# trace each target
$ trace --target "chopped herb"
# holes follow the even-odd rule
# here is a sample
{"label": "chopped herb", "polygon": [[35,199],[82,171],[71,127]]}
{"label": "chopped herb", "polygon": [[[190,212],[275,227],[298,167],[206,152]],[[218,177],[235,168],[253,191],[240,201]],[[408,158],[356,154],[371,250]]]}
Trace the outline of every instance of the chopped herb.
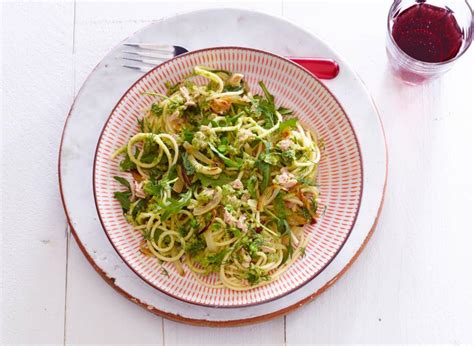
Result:
{"label": "chopped herb", "polygon": [[202,258],[200,261],[203,266],[209,271],[214,271],[218,270],[220,266],[223,262],[224,258],[228,252],[230,250],[226,249],[221,251],[207,256]]}
{"label": "chopped herb", "polygon": [[118,191],[114,192],[114,196],[119,202],[121,206],[124,213],[129,211],[131,204],[130,198],[132,196],[130,183],[125,178],[117,176],[112,177],[121,184],[127,188],[127,191]]}
{"label": "chopped herb", "polygon": [[283,115],[290,115],[292,114],[292,110],[288,109],[289,108],[280,107],[279,109],[278,107],[278,111],[281,115],[285,116]]}
{"label": "chopped herb", "polygon": [[256,191],[256,186],[257,180],[256,176],[252,176],[247,180],[246,185],[246,187],[250,195],[253,199],[255,199],[257,198]]}
{"label": "chopped herb", "polygon": [[263,81],[259,81],[258,83],[264,93],[266,100],[271,104],[275,103],[274,102],[274,96],[270,94],[270,93],[264,84]]}
{"label": "chopped herb", "polygon": [[228,150],[228,146],[224,144],[220,144],[217,148],[218,151],[223,154],[226,154]]}
{"label": "chopped herb", "polygon": [[162,267],[161,270],[162,275],[165,275],[163,276],[169,277],[169,273],[166,269]]}
{"label": "chopped herb", "polygon": [[280,123],[279,127],[279,131],[283,131],[289,128],[296,128],[298,121],[296,118],[289,118],[291,119],[284,120],[284,121]]}
{"label": "chopped herb", "polygon": [[250,267],[246,275],[246,278],[250,285],[255,285],[263,281],[266,281],[270,279],[269,275],[265,273],[265,271],[259,267],[253,264],[250,264]]}
{"label": "chopped herb", "polygon": [[142,232],[142,234],[145,240],[151,240],[151,231],[147,229],[143,229]]}
{"label": "chopped herb", "polygon": [[306,178],[297,178],[297,181],[301,184],[311,186],[317,186],[317,184],[315,180],[311,180]]}
{"label": "chopped herb", "polygon": [[137,123],[139,126],[139,128],[141,132],[145,132],[145,120],[146,119],[142,118],[143,119],[137,118]]}
{"label": "chopped herb", "polygon": [[189,232],[189,231],[186,227],[182,226],[180,226],[178,231],[180,235],[180,236],[184,238]]}
{"label": "chopped herb", "polygon": [[161,116],[163,112],[163,107],[156,103],[153,103],[151,107],[151,113],[155,115],[156,116]]}
{"label": "chopped herb", "polygon": [[124,213],[126,212],[130,209],[131,201],[130,203],[131,192],[127,191],[128,192],[122,192],[116,191],[115,193],[114,191],[114,196],[119,202],[121,206]]}
{"label": "chopped herb", "polygon": [[113,178],[128,189],[130,192],[131,188],[130,184],[128,180],[122,177],[118,176],[114,176]]}
{"label": "chopped herb", "polygon": [[136,169],[136,165],[130,159],[130,158],[127,153],[126,154],[123,160],[120,162],[119,167],[121,171],[123,171],[127,172],[131,170]]}
{"label": "chopped herb", "polygon": [[230,231],[233,235],[233,236],[237,238],[241,236],[241,232],[238,228],[232,227],[231,226]]}
{"label": "chopped herb", "polygon": [[182,156],[182,160],[183,166],[185,170],[187,175],[191,175],[195,173],[195,169],[193,165],[190,162],[187,153],[183,153]]}
{"label": "chopped herb", "polygon": [[135,219],[139,214],[141,212],[145,209],[147,202],[147,200],[145,199],[139,199],[134,206],[132,212],[132,217]]}
{"label": "chopped herb", "polygon": [[186,253],[188,253],[192,256],[196,256],[198,253],[206,248],[206,242],[200,237],[199,237],[193,242],[188,244],[185,249]]}
{"label": "chopped herb", "polygon": [[242,160],[238,158],[235,161],[230,159],[218,151],[211,143],[208,144],[211,150],[223,161],[225,165],[229,167],[240,168],[242,165]]}
{"label": "chopped herb", "polygon": [[164,207],[164,212],[161,216],[161,221],[165,221],[174,214],[181,210],[184,207],[188,204],[191,198],[192,194],[192,190],[190,188],[186,193],[179,195],[182,197],[178,200],[175,200],[171,198],[167,199],[171,202]]}
{"label": "chopped herb", "polygon": [[260,192],[263,192],[267,188],[270,180],[271,170],[271,165],[263,161],[257,161],[257,166],[259,169],[262,175],[262,182],[260,185]]}
{"label": "chopped herb", "polygon": [[198,172],[197,176],[203,186],[208,187],[215,187],[224,185],[229,183],[235,180],[235,178],[231,177],[228,176],[224,174],[220,174],[218,178],[212,178],[209,176],[199,173]]}
{"label": "chopped herb", "polygon": [[194,131],[189,130],[188,128],[184,128],[182,134],[183,132],[183,137],[184,141],[189,142],[187,143],[192,143],[192,141],[194,137]]}
{"label": "chopped herb", "polygon": [[[154,139],[150,136],[151,137],[147,137],[144,143],[142,154],[140,161],[146,163],[151,163],[156,158],[156,154],[159,150],[158,144],[154,141]],[[165,155],[162,156],[165,157]]]}
{"label": "chopped herb", "polygon": [[290,166],[293,162],[295,159],[295,151],[291,149],[282,152],[281,155],[283,163],[287,166]]}

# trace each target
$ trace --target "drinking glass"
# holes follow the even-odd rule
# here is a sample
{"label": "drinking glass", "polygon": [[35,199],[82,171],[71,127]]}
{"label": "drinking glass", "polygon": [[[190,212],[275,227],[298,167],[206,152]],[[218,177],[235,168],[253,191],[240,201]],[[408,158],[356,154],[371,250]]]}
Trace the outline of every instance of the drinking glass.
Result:
{"label": "drinking glass", "polygon": [[[473,16],[472,9],[467,1],[459,0],[446,0],[442,1],[430,0],[395,0],[392,5],[389,11],[387,23],[387,29],[386,50],[390,64],[395,75],[408,84],[419,84],[438,77],[450,69],[456,60],[464,54],[471,44],[472,38]],[[445,61],[437,62],[428,62],[419,60],[409,55],[399,47],[393,36],[393,28],[398,16],[407,9],[415,5],[420,6],[427,4],[435,6],[446,10],[447,15],[452,14],[454,17],[461,31],[462,37],[462,42],[458,52],[455,56]],[[407,35],[410,36],[410,31],[407,31]]]}

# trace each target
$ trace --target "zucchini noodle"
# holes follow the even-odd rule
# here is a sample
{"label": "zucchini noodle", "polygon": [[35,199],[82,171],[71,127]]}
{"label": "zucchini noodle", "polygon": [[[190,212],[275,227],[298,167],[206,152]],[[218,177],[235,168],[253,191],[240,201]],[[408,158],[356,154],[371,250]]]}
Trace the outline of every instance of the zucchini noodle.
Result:
{"label": "zucchini noodle", "polygon": [[[304,225],[316,222],[319,191],[317,183],[318,166],[321,159],[321,141],[316,135],[302,126],[289,109],[276,106],[273,97],[261,81],[262,95],[252,95],[241,74],[197,66],[191,75],[176,85],[168,85],[167,95],[150,92],[145,94],[158,98],[138,121],[139,131],[112,154],[111,159],[121,158],[119,165],[122,175],[114,177],[124,188],[114,194],[122,208],[126,219],[144,238],[139,250],[145,255],[156,258],[160,266],[170,263],[180,275],[193,275],[197,281],[208,287],[246,290],[265,285],[277,280],[289,267],[303,255],[310,236],[304,232]],[[196,77],[205,78],[209,83],[200,85],[194,81]]]}

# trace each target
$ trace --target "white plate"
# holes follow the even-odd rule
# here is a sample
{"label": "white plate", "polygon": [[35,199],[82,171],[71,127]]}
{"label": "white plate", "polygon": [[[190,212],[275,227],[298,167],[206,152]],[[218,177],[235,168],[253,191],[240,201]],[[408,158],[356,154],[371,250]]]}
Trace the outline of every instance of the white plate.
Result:
{"label": "white plate", "polygon": [[[191,50],[206,47],[236,45],[262,49],[282,55],[299,56],[318,56],[336,59],[340,65],[340,74],[336,79],[324,82],[341,103],[352,123],[358,138],[364,166],[363,191],[360,211],[352,232],[338,256],[314,279],[303,287],[280,299],[255,306],[221,309],[191,305],[171,298],[153,288],[138,278],[118,256],[102,230],[95,207],[92,186],[92,167],[96,144],[104,122],[117,101],[133,82],[140,77],[135,71],[122,68],[120,61],[116,57],[120,55],[121,46],[114,48],[93,71],[81,89],[72,108],[64,130],[59,163],[61,189],[64,205],[72,231],[83,252],[99,273],[120,293],[151,311],[165,317],[195,324],[214,325],[231,325],[249,323],[274,317],[288,312],[312,299],[329,286],[347,269],[361,251],[374,229],[382,204],[386,178],[386,149],[381,123],[371,99],[361,82],[340,57],[325,44],[309,33],[282,19],[259,13],[233,9],[215,9],[188,13],[156,22],[136,33],[127,40],[131,42],[157,42],[181,45]],[[220,27],[219,32],[214,31],[214,27]]]}

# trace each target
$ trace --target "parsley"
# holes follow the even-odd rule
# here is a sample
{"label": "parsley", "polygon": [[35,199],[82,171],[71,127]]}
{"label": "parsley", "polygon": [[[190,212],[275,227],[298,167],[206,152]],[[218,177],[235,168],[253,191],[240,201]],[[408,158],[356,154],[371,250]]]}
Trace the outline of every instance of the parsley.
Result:
{"label": "parsley", "polygon": [[183,153],[182,156],[182,160],[183,166],[185,170],[187,175],[191,175],[195,173],[195,169],[193,165],[190,162],[187,153]]}
{"label": "parsley", "polygon": [[233,235],[233,236],[238,238],[239,237],[241,236],[241,232],[238,228],[232,227],[231,226],[230,231]]}
{"label": "parsley", "polygon": [[141,132],[145,132],[145,120],[144,118],[142,119],[137,118],[137,123],[139,126]]}
{"label": "parsley", "polygon": [[171,95],[176,92],[179,88],[181,83],[171,84],[172,83],[168,81],[164,83],[167,89],[167,95]]}
{"label": "parsley", "polygon": [[278,107],[278,112],[282,115],[290,115],[292,114],[292,110],[288,109],[289,108],[280,107],[279,109]]}
{"label": "parsley", "polygon": [[261,268],[253,264],[250,264],[250,268],[246,274],[246,278],[248,281],[250,285],[255,285],[263,281],[266,281],[270,279],[269,275],[264,272]]}
{"label": "parsley", "polygon": [[294,251],[292,244],[291,232],[291,228],[286,220],[280,219],[278,222],[277,227],[281,235],[282,240],[287,242],[286,246],[287,250],[282,261],[284,264],[293,253]]}
{"label": "parsley", "polygon": [[226,154],[228,150],[228,146],[224,144],[220,144],[217,148],[218,151],[223,154]]}
{"label": "parsley", "polygon": [[304,178],[297,178],[297,181],[302,184],[310,186],[317,186],[317,184],[315,180],[312,180]]}
{"label": "parsley", "polygon": [[186,193],[179,195],[182,197],[178,200],[174,200],[176,199],[169,198],[170,203],[164,207],[164,212],[161,216],[161,221],[165,221],[174,214],[181,210],[184,207],[188,204],[192,196],[192,191],[190,188]]}
{"label": "parsley", "polygon": [[295,151],[291,149],[282,152],[281,155],[283,163],[287,166],[290,166],[293,162],[295,159]]}
{"label": "parsley", "polygon": [[200,263],[209,271],[217,271],[223,262],[226,255],[228,253],[229,249],[228,249],[212,254],[208,255],[205,257],[200,259]]}
{"label": "parsley", "polygon": [[265,98],[255,96],[256,101],[254,104],[257,114],[261,115],[265,121],[264,126],[267,129],[273,127],[275,124],[275,113],[274,96],[270,94],[270,93],[262,81],[260,80],[259,85],[264,93]]}
{"label": "parsley", "polygon": [[187,227],[181,226],[178,231],[180,235],[180,236],[184,238],[188,233],[188,229],[186,228]]}
{"label": "parsley", "polygon": [[132,197],[131,188],[130,184],[127,179],[118,176],[114,176],[113,178],[122,185],[126,187],[128,191],[118,191],[114,192],[114,196],[119,202],[121,206],[124,213],[129,211],[131,204],[130,198]]}
{"label": "parsley", "polygon": [[310,222],[313,219],[310,213],[307,208],[301,208],[303,217],[308,221],[306,222]]}
{"label": "parsley", "polygon": [[230,159],[217,150],[211,143],[208,144],[211,150],[223,161],[226,166],[240,169],[242,165],[242,160],[237,158],[235,161],[231,159]]}
{"label": "parsley", "polygon": [[163,107],[156,103],[153,103],[151,107],[151,113],[156,116],[161,116],[163,112]]}
{"label": "parsley", "polygon": [[147,181],[143,186],[143,191],[149,195],[159,197],[161,194],[163,190],[166,185],[163,184],[163,181]]}
{"label": "parsley", "polygon": [[256,193],[256,188],[257,177],[255,176],[251,176],[247,181],[246,183],[246,187],[250,195],[253,199],[255,199],[257,198]]}
{"label": "parsley", "polygon": [[130,203],[131,191],[123,192],[116,191],[115,193],[114,191],[114,196],[119,202],[121,206],[124,213],[126,212],[130,209],[131,201]]}
{"label": "parsley", "polygon": [[206,244],[204,240],[200,237],[199,237],[193,242],[188,244],[185,249],[186,253],[188,253],[192,256],[196,256],[198,253],[206,248]]}
{"label": "parsley", "polygon": [[123,160],[120,162],[119,167],[121,171],[130,171],[134,169],[136,169],[136,165],[130,159],[130,158],[127,153],[126,154]]}
{"label": "parsley", "polygon": [[298,120],[295,118],[289,118],[291,119],[284,120],[284,121],[280,123],[279,127],[279,131],[283,131],[287,129],[288,128],[295,128],[297,124]]}
{"label": "parsley", "polygon": [[183,137],[184,141],[191,143],[194,137],[194,131],[189,130],[188,128],[184,128],[182,134],[183,132]]}
{"label": "parsley", "polygon": [[200,225],[198,221],[196,220],[198,219],[193,218],[190,222],[189,226],[194,229],[198,228]]}
{"label": "parsley", "polygon": [[261,246],[263,245],[264,241],[262,236],[258,234],[256,234],[248,245],[248,250],[251,256],[254,257],[258,251],[260,251]]}
{"label": "parsley", "polygon": [[151,231],[147,229],[143,229],[145,230],[142,230],[142,234],[145,240],[151,240]]}
{"label": "parsley", "polygon": [[197,176],[203,186],[208,187],[208,186],[213,187],[221,186],[229,183],[235,180],[235,178],[231,177],[228,176],[224,174],[219,174],[221,175],[217,178],[212,178],[203,174],[199,173],[198,172]]}
{"label": "parsley", "polygon": [[263,160],[265,162],[271,165],[275,166],[278,164],[280,159],[278,154],[272,153],[264,155]]}
{"label": "parsley", "polygon": [[267,161],[266,163],[265,160],[270,154],[270,149],[271,145],[269,141],[264,141],[265,147],[265,153],[261,153],[257,162],[256,161],[256,166],[260,171],[262,175],[262,182],[260,185],[260,190],[262,194],[265,189],[266,189],[270,181],[271,169],[270,165]]}
{"label": "parsley", "polygon": [[142,155],[140,160],[145,163],[150,163],[154,160],[159,149],[158,145],[151,136],[149,138],[148,136],[144,142],[144,143]]}
{"label": "parsley", "polygon": [[263,81],[259,81],[258,83],[264,93],[266,99],[270,104],[274,104],[274,96],[270,94],[270,93],[264,84]]}
{"label": "parsley", "polygon": [[284,193],[283,192],[279,192],[277,196],[275,197],[274,202],[274,209],[277,217],[281,220],[286,220],[288,212],[288,211],[284,203],[283,196]]}
{"label": "parsley", "polygon": [[263,193],[263,192],[268,186],[270,179],[270,175],[271,173],[270,168],[270,164],[267,163],[263,161],[258,161],[257,164],[257,166],[261,172],[262,176],[262,182],[260,185],[260,192]]}
{"label": "parsley", "polygon": [[[148,180],[143,186],[143,191],[149,195],[157,197],[161,197],[162,192],[166,189],[168,189],[171,182],[177,175],[174,166],[168,173],[163,175],[159,180],[155,180],[156,176],[152,179]],[[151,174],[150,177],[151,179]]]}
{"label": "parsley", "polygon": [[134,218],[138,217],[136,216],[145,209],[147,202],[147,200],[143,199],[139,199],[136,203],[132,211],[132,217]]}
{"label": "parsley", "polygon": [[112,177],[122,185],[126,187],[130,192],[131,188],[130,184],[128,180],[122,177],[118,176],[116,176]]}

